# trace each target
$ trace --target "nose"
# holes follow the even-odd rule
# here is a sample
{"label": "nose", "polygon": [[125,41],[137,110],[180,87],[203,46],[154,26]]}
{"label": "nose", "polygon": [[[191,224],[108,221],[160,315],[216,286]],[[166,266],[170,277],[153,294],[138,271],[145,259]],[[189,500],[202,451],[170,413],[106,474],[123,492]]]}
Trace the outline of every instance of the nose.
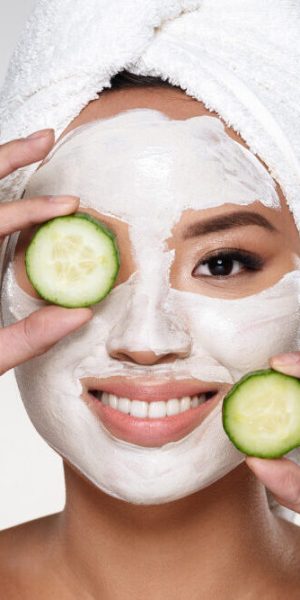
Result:
{"label": "nose", "polygon": [[118,320],[110,332],[106,344],[107,353],[114,359],[147,366],[170,362],[187,357],[191,350],[191,339],[184,327],[181,319],[171,310],[170,306],[166,307],[152,302],[147,295],[135,294],[131,299],[120,315]]}
{"label": "nose", "polygon": [[165,354],[161,353],[156,353],[152,351],[132,351],[125,348],[121,348],[110,351],[110,356],[120,361],[129,362],[142,365],[147,366],[164,363],[169,363],[174,361],[179,358],[183,358],[187,356],[189,352],[169,352]]}

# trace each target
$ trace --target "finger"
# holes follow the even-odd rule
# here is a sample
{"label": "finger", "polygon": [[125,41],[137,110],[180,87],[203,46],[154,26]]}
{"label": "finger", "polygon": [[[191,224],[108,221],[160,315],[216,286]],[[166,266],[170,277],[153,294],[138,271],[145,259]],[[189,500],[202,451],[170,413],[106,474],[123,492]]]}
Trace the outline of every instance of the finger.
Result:
{"label": "finger", "polygon": [[293,352],[289,353],[281,354],[275,356],[270,359],[270,364],[272,368],[283,373],[297,377],[300,377],[300,352]]}
{"label": "finger", "polygon": [[0,238],[15,231],[23,229],[63,214],[68,214],[75,211],[78,207],[79,203],[79,198],[72,196],[46,196],[42,197],[34,198],[24,200],[12,201],[0,204]]}
{"label": "finger", "polygon": [[23,138],[18,140],[14,140],[0,146],[0,178],[4,177],[21,167],[31,164],[43,159],[50,150],[54,143],[54,131],[51,129],[46,129],[35,133],[27,138]]}
{"label": "finger", "polygon": [[271,491],[277,502],[287,508],[296,512],[300,512],[300,467],[296,464],[287,458],[273,459],[265,459],[250,457],[246,457],[246,463],[259,480]]}
{"label": "finger", "polygon": [[26,318],[1,330],[0,331],[0,374],[28,360],[45,352],[58,341],[70,333],[89,321],[92,316],[92,312],[89,308],[77,309],[69,309],[56,306],[48,306],[34,312]]}

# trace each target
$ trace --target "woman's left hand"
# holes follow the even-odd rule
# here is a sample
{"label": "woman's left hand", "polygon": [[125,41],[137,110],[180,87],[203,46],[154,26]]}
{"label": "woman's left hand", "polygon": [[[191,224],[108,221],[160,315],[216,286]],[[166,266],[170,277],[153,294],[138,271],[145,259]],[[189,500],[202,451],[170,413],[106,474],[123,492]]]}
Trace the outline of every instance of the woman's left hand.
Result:
{"label": "woman's left hand", "polygon": [[[269,489],[278,503],[293,511],[300,513],[300,466],[286,458],[272,459],[264,459],[252,457],[246,457],[246,463],[260,481]],[[270,360],[270,366],[277,371],[300,378],[300,352],[277,355]]]}

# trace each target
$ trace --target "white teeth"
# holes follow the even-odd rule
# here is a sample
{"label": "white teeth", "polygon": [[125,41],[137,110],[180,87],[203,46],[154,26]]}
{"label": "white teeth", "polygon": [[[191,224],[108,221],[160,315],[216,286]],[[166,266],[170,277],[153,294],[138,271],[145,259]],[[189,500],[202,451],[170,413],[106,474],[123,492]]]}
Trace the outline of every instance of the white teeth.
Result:
{"label": "white teeth", "polygon": [[164,417],[166,416],[167,408],[167,403],[163,401],[159,401],[157,402],[150,402],[149,405],[148,414],[149,418],[157,418]]}
{"label": "white teeth", "polygon": [[178,399],[170,399],[167,403],[167,416],[176,415],[174,414],[179,414],[180,410],[180,403]]}
{"label": "white teeth", "polygon": [[205,402],[206,400],[206,396],[204,392],[203,394],[202,394],[198,396],[197,395],[198,400],[198,404],[201,404]]}
{"label": "white teeth", "polygon": [[180,412],[183,412],[189,409],[190,409],[191,403],[191,398],[188,396],[187,396],[180,399]]}
{"label": "white teeth", "polygon": [[106,392],[103,392],[101,398],[102,403],[105,405],[109,405],[110,401],[110,397],[111,395]]}
{"label": "white teeth", "polygon": [[112,394],[108,394],[109,398],[109,404],[112,408],[117,409],[118,409],[118,397],[116,395]]}
{"label": "white teeth", "polygon": [[148,403],[144,401],[143,401],[134,400],[130,402],[131,406],[130,409],[130,414],[133,416],[142,418],[146,418],[148,415]]}
{"label": "white teeth", "polygon": [[193,408],[197,408],[197,406],[198,406],[200,402],[200,398],[197,397],[199,396],[193,396],[191,400],[191,407]]}
{"label": "white teeth", "polygon": [[131,400],[127,398],[121,398],[113,394],[106,392],[101,393],[95,391],[94,394],[101,401],[103,405],[108,405],[112,408],[125,414],[129,414],[138,418],[148,418],[152,419],[175,415],[186,411],[190,409],[194,409],[206,401],[206,396],[203,392],[200,396],[186,396],[179,399],[175,398],[165,401],[157,401],[149,402],[138,400]]}
{"label": "white teeth", "polygon": [[130,400],[125,398],[119,398],[118,403],[118,410],[126,414],[129,414],[130,412]]}

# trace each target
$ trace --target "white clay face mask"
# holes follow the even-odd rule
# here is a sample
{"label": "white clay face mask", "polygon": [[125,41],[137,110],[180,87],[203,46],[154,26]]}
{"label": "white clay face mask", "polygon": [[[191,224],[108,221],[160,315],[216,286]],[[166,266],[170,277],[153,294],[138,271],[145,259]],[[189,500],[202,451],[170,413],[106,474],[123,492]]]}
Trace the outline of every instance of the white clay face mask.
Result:
{"label": "white clay face mask", "polygon": [[[82,205],[127,222],[137,271],[125,282],[116,287],[104,301],[93,307],[94,319],[80,330],[68,336],[45,354],[16,368],[17,382],[27,411],[35,426],[45,440],[99,488],[112,496],[134,503],[152,504],[172,501],[202,489],[227,474],[243,460],[243,455],[232,446],[222,428],[220,403],[199,426],[184,438],[161,447],[149,448],[127,443],[111,435],[82,399],[80,379],[86,377],[106,378],[111,376],[164,378],[169,380],[184,379],[232,383],[248,371],[267,366],[269,357],[276,353],[299,349],[299,271],[290,272],[271,288],[243,299],[227,300],[171,289],[168,276],[175,253],[166,249],[166,242],[184,210],[212,208],[227,203],[246,205],[258,200],[268,207],[280,208],[272,178],[252,154],[227,136],[220,121],[213,117],[197,117],[183,121],[172,121],[157,111],[135,110],[81,127],[67,135],[54,149],[46,162],[31,179],[26,195],[73,193],[80,196]],[[13,260],[16,235],[12,239],[8,265],[3,282],[2,299],[4,323],[8,324],[29,314],[46,303],[29,296],[19,287],[14,276]],[[110,352],[120,348],[135,351],[151,351],[159,355],[184,353],[186,357],[174,361],[145,366],[111,358]]]}

